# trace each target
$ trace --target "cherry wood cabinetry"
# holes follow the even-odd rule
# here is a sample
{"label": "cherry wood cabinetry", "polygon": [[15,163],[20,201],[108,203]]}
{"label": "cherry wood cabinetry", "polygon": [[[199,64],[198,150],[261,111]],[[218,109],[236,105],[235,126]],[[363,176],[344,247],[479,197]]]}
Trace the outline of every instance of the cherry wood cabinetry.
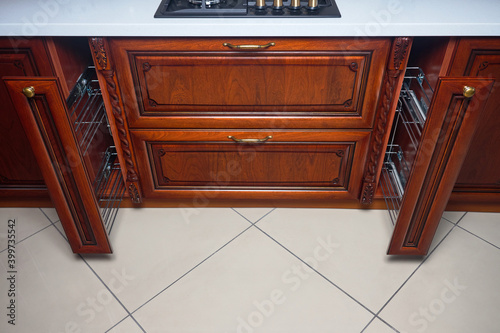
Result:
{"label": "cherry wood cabinetry", "polygon": [[[388,55],[391,47],[391,39],[373,39],[358,42],[352,39],[279,38],[269,39],[147,39],[113,38],[108,40],[112,63],[116,70],[128,123],[131,128],[309,128],[372,128]],[[236,50],[224,45],[225,41],[235,45],[266,45],[270,42],[274,44],[262,49],[247,48]]]}
{"label": "cherry wood cabinetry", "polygon": [[[0,116],[0,197],[24,196],[39,197],[48,197],[44,181],[30,145],[3,80],[0,83],[0,100],[2,104]],[[53,71],[45,48],[45,44],[40,38],[14,44],[8,38],[0,38],[0,78],[7,76],[53,76]]]}
{"label": "cherry wood cabinetry", "polygon": [[497,206],[497,211],[500,206],[500,112],[500,40],[496,38],[462,38],[459,42],[448,73],[451,76],[462,76],[479,77],[495,79],[493,88],[484,108],[470,147],[459,175],[449,204],[465,210],[464,205],[468,205],[468,210],[472,210]]}
{"label": "cherry wood cabinetry", "polygon": [[[123,128],[116,133],[120,136],[128,183],[139,202],[142,198],[191,198],[196,191],[212,192],[213,203],[228,198],[245,200],[298,200],[323,199],[360,201],[364,185],[376,188],[376,170],[380,168],[388,132],[391,109],[397,97],[411,42],[409,38],[374,38],[363,40],[344,38],[230,38],[226,40],[209,38],[93,38],[91,43],[102,86],[106,85],[110,98],[106,99],[115,116],[116,124]],[[227,163],[240,165],[240,173],[222,186],[210,186],[218,173],[227,171]],[[371,202],[374,192],[364,190],[364,201]],[[248,158],[251,150],[255,151],[253,159]]]}
{"label": "cherry wood cabinetry", "polygon": [[[248,200],[254,198],[272,200],[277,203],[281,200],[294,199],[306,196],[310,199],[330,200],[343,199],[357,200],[359,196],[359,186],[362,174],[360,168],[353,167],[364,163],[370,131],[349,131],[261,130],[257,131],[225,130],[212,131],[174,130],[131,130],[131,136],[139,167],[143,192],[145,197],[170,199],[181,198],[191,199],[194,192],[212,192],[211,197],[219,199],[231,199]],[[238,143],[227,137],[237,140],[261,140],[261,143]]]}
{"label": "cherry wood cabinetry", "polygon": [[39,167],[37,163],[25,131],[22,126],[13,103],[10,98],[3,78],[15,76],[34,77],[59,77],[63,83],[61,87],[64,98],[69,95],[69,91],[85,67],[91,61],[88,48],[84,43],[85,39],[63,38],[34,38],[12,37],[10,38],[0,38],[0,100],[2,104],[0,115],[0,194],[3,202],[11,202],[7,200],[38,200],[44,201],[48,199],[48,193]]}
{"label": "cherry wood cabinetry", "polygon": [[[438,80],[422,133],[419,139],[418,148],[415,156],[410,159],[412,165],[408,181],[406,185],[388,254],[395,254],[425,255],[430,247],[433,237],[438,226],[461,167],[487,99],[493,84],[492,79],[464,78],[442,78]],[[467,95],[463,87],[473,87],[474,95]]]}
{"label": "cherry wood cabinetry", "polygon": [[56,78],[36,78],[22,79],[8,78],[6,82],[12,99],[25,129],[30,133],[29,139],[61,222],[74,253],[110,253],[111,251],[104,224],[101,217],[100,208],[93,187],[93,182],[85,165],[75,132],[72,127],[72,121],[62,94],[61,86]]}
{"label": "cherry wood cabinetry", "polygon": [[[468,200],[499,202],[498,148],[496,144],[498,88],[492,81],[500,74],[498,39],[456,38],[417,38],[409,61],[413,38],[228,38],[89,38],[90,52],[80,39],[49,38],[31,41],[33,47],[44,51],[43,73],[36,56],[29,52],[0,53],[0,64],[10,91],[0,89],[1,98],[12,100],[19,117],[7,116],[13,128],[21,123],[30,135],[18,143],[32,146],[40,170],[32,157],[12,153],[4,170],[0,166],[0,185],[8,177],[1,174],[9,171],[11,179],[20,178],[16,188],[41,189],[43,175],[74,252],[109,253],[111,249],[95,185],[102,148],[114,142],[116,147],[116,185],[123,179],[130,201],[138,206],[148,202],[172,202],[178,205],[196,205],[198,200],[204,200],[203,205],[221,206],[230,204],[279,206],[293,204],[305,206],[345,204],[372,207],[381,176],[387,147],[407,64],[421,65],[428,74],[430,88],[434,92],[424,128],[416,137],[418,142],[405,142],[402,147],[415,147],[415,153],[404,152],[411,166],[388,254],[426,254],[450,195],[452,203]],[[68,112],[65,102],[77,71],[88,55],[92,55],[103,97],[112,136],[100,141],[86,154],[78,144],[81,135],[74,130],[75,117]],[[11,171],[19,158],[30,158],[24,169]],[[28,99],[22,89],[32,85],[36,92]],[[464,86],[473,86],[475,93],[464,93]],[[103,121],[97,128],[107,130]]]}

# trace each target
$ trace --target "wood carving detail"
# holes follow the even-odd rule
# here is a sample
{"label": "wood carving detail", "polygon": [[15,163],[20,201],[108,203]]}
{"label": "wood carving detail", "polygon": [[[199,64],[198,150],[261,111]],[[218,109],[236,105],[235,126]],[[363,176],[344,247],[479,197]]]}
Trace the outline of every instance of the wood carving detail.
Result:
{"label": "wood carving detail", "polygon": [[149,99],[149,105],[153,107],[157,107],[158,105],[156,101],[152,99]]}
{"label": "wood carving detail", "polygon": [[136,186],[135,183],[130,183],[130,184],[128,188],[129,195],[133,203],[141,203],[142,201]]}
{"label": "wood carving detail", "polygon": [[352,99],[349,99],[343,103],[343,106],[347,108],[352,106]]}
{"label": "wood carving detail", "polygon": [[148,72],[151,68],[152,67],[148,62],[144,62],[142,66],[143,67],[143,71],[146,72]]}
{"label": "wood carving detail", "polygon": [[394,69],[399,70],[403,62],[406,57],[410,43],[410,38],[406,37],[397,37],[394,44],[395,45],[394,50]]}
{"label": "wood carving detail", "polygon": [[[365,169],[363,180],[361,199],[361,204],[372,204],[375,191],[377,176],[377,172],[379,168],[381,154],[384,150],[384,139],[386,134],[388,118],[391,111],[391,107],[394,97],[394,92],[398,90],[397,87],[398,79],[402,71],[401,67],[404,63],[407,56],[409,47],[411,43],[411,39],[407,37],[397,37],[393,44],[392,58],[388,65],[386,73],[384,77],[383,90],[383,95],[378,107],[378,114],[372,136],[368,153],[368,160]],[[391,69],[391,61],[394,68],[395,69]]]}
{"label": "wood carving detail", "polygon": [[482,62],[479,66],[478,71],[481,71],[485,69],[489,66],[489,62],[487,61]]}
{"label": "wood carving detail", "polygon": [[104,70],[101,71],[106,82],[106,86],[108,94],[110,98],[112,109],[113,114],[118,132],[118,134],[125,161],[127,173],[127,181],[134,182],[138,180],[138,178],[132,158],[132,154],[129,142],[127,136],[127,131],[125,127],[125,121],[122,110],[120,106],[120,102],[119,97],[116,90],[116,84],[114,80],[114,70]]}
{"label": "wood carving detail", "polygon": [[375,128],[373,132],[373,137],[368,154],[369,154],[368,161],[363,180],[363,184],[361,202],[363,204],[370,204],[373,202],[373,198],[380,155],[383,150],[384,138],[386,131],[387,123],[391,105],[398,80],[397,79],[401,71],[395,70],[388,70],[384,79],[384,93],[380,107],[379,114]]}
{"label": "wood carving detail", "polygon": [[23,70],[24,73],[25,71],[23,62],[19,60],[15,60],[14,62],[14,66],[22,70]]}
{"label": "wood carving detail", "polygon": [[363,186],[362,200],[362,204],[371,204],[373,200],[373,198],[375,191],[375,183],[364,183]]}
{"label": "wood carving detail", "polygon": [[108,63],[106,51],[104,45],[104,43],[103,38],[91,38],[91,45],[93,50],[94,56],[99,66],[99,70],[103,70],[107,69],[107,63]]}
{"label": "wood carving detail", "polygon": [[354,72],[357,72],[359,65],[358,67],[358,63],[354,62],[352,62],[349,66],[350,70]]}

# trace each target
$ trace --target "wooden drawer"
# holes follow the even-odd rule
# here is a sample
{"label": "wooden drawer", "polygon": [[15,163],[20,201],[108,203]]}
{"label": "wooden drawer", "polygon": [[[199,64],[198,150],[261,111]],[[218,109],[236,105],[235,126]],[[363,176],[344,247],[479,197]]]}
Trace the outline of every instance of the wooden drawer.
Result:
{"label": "wooden drawer", "polygon": [[[152,198],[191,198],[198,192],[212,192],[210,197],[222,199],[233,198],[261,199],[272,198],[293,199],[302,197],[324,199],[353,199],[358,197],[361,184],[362,168],[353,168],[354,165],[363,167],[370,133],[366,131],[324,131],[320,132],[290,131],[205,131],[131,130],[131,136],[140,171],[144,196]],[[264,142],[255,144],[237,143],[227,136],[237,138],[268,139]]]}
{"label": "wooden drawer", "polygon": [[[290,128],[314,127],[319,128],[371,128],[390,45],[390,39],[371,39],[367,42],[349,39],[272,39],[274,45],[256,50],[235,50],[223,45],[223,39],[120,39],[114,38],[110,40],[129,124],[133,128],[180,128],[188,126],[192,128],[269,128],[269,121],[274,120],[273,127]],[[264,45],[272,41],[267,39],[229,39],[225,41],[235,45]]]}

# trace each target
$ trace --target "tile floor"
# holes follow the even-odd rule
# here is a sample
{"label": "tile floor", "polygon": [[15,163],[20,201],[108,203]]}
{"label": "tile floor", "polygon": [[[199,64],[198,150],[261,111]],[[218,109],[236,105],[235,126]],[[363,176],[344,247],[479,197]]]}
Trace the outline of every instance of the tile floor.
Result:
{"label": "tile floor", "polygon": [[[429,255],[424,258],[394,258],[385,255],[392,228],[385,211],[372,210],[368,211],[327,209],[120,209],[111,237],[115,255],[72,255],[54,209],[2,209],[0,213],[0,307],[0,332],[92,332],[133,333],[137,332],[270,333],[360,332],[371,333],[402,332],[482,332],[500,332],[500,214],[448,212],[444,214]],[[15,219],[15,297],[8,296],[10,289],[7,242],[9,232],[8,219]],[[15,299],[15,326],[9,323],[9,301]]]}

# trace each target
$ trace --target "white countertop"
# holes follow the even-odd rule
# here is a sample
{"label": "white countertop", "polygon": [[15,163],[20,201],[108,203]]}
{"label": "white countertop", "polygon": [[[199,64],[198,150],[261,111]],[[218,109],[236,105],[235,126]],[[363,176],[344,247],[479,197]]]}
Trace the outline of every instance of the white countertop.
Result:
{"label": "white countertop", "polygon": [[457,0],[337,0],[337,4],[343,18],[184,18],[156,19],[152,17],[160,4],[160,0],[34,0],[0,0],[0,36],[7,36],[500,36],[500,0],[477,0],[473,1]]}

